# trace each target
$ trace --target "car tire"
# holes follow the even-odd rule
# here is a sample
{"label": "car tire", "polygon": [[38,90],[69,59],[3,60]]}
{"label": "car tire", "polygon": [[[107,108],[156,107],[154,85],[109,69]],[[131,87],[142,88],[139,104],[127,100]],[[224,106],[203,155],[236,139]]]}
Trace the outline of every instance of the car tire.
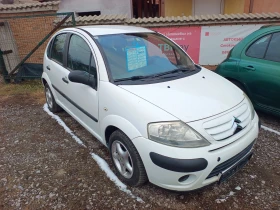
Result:
{"label": "car tire", "polygon": [[56,102],[53,95],[51,90],[48,84],[46,82],[45,87],[45,92],[46,102],[50,111],[54,113],[56,113],[62,111],[62,109]]}
{"label": "car tire", "polygon": [[[122,181],[130,186],[140,186],[147,182],[148,180],[145,168],[142,161],[140,156],[137,150],[131,141],[124,133],[119,130],[115,130],[111,135],[109,139],[109,147],[110,155],[118,176]],[[131,171],[132,168],[132,173]]]}

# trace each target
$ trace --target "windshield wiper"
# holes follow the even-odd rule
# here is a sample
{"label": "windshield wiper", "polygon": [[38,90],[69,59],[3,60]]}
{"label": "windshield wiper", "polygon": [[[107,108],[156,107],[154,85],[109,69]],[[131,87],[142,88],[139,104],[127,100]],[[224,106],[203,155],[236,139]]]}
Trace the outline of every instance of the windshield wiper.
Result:
{"label": "windshield wiper", "polygon": [[166,72],[150,75],[144,76],[135,76],[124,78],[119,79],[115,79],[114,82],[128,81],[141,80],[148,78],[153,78],[169,74],[173,74],[175,73],[182,72],[193,71],[193,70],[186,68],[179,68]]}
{"label": "windshield wiper", "polygon": [[139,80],[144,79],[149,77],[151,76],[134,76],[125,78],[117,79],[113,80],[116,82],[124,81],[135,80]]}
{"label": "windshield wiper", "polygon": [[169,74],[174,74],[175,73],[182,72],[193,71],[193,70],[186,68],[178,68],[170,71],[157,74],[152,75],[153,77],[157,77]]}

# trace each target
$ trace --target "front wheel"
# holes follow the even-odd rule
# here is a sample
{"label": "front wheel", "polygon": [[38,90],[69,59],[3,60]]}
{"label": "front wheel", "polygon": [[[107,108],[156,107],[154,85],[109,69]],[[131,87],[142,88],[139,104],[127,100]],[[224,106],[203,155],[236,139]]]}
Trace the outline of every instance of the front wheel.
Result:
{"label": "front wheel", "polygon": [[119,130],[117,130],[111,134],[109,141],[109,145],[110,155],[117,172],[118,177],[127,184],[131,186],[139,186],[144,184],[148,180],[146,172],[143,163],[139,154],[135,147],[131,141],[124,133]]}

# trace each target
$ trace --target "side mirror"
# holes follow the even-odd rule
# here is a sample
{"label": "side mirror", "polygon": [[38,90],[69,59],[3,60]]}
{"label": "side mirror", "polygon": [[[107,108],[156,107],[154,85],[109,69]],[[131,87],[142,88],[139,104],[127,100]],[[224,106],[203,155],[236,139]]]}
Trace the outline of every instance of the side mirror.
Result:
{"label": "side mirror", "polygon": [[68,76],[69,80],[72,82],[83,84],[87,85],[94,88],[95,90],[97,83],[96,78],[92,75],[85,71],[75,70],[76,71],[71,71]]}

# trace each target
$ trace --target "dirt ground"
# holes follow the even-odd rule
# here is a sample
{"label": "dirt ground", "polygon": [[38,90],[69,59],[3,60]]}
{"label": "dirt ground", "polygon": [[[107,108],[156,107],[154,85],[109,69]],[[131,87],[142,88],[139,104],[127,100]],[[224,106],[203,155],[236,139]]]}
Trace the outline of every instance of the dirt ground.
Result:
{"label": "dirt ground", "polygon": [[[212,185],[196,192],[182,193],[171,192],[160,188],[149,183],[139,188],[129,188],[133,194],[143,199],[144,203],[139,202],[124,192],[119,190],[100,168],[89,153],[93,152],[103,158],[113,168],[107,149],[65,112],[58,114],[70,129],[83,141],[88,148],[84,148],[75,142],[63,128],[43,110],[44,97],[41,89],[32,94],[20,91],[15,94],[0,94],[0,209],[139,209],[271,209],[280,210],[280,135],[261,129],[259,137],[255,147],[255,153],[249,164],[228,181],[220,185]],[[280,131],[280,119],[265,114],[259,113],[262,123],[266,126]]]}

